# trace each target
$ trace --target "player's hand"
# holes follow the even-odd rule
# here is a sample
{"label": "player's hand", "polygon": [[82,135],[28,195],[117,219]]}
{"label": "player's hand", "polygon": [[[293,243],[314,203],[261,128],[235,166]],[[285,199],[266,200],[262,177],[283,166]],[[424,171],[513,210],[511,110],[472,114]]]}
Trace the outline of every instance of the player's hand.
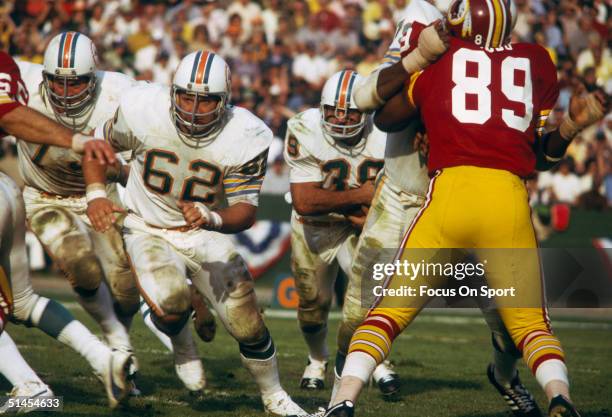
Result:
{"label": "player's hand", "polygon": [[369,207],[374,196],[376,188],[373,181],[369,180],[362,184],[359,189],[360,193],[360,197],[357,203],[365,206]]}
{"label": "player's hand", "polygon": [[427,134],[419,132],[415,134],[415,138],[413,144],[414,150],[417,151],[426,158],[428,158],[429,150],[429,143]]}
{"label": "player's hand", "polygon": [[608,98],[604,92],[600,90],[586,94],[586,88],[581,84],[576,87],[572,96],[570,99],[569,110],[569,114],[572,121],[577,124],[580,128],[584,128],[602,119],[606,113],[608,105]]}
{"label": "player's hand", "polygon": [[344,216],[349,220],[349,221],[353,227],[359,231],[363,229],[367,216],[367,211],[364,213],[357,213]]}
{"label": "player's hand", "polygon": [[183,216],[187,224],[193,229],[198,228],[205,224],[206,218],[202,215],[201,211],[197,208],[194,202],[184,201],[178,201],[177,204],[178,208],[182,211]]}
{"label": "player's hand", "polygon": [[115,152],[112,147],[109,143],[103,140],[95,139],[84,142],[83,147],[83,153],[85,159],[94,159],[98,161],[98,163],[105,165],[113,165],[116,161],[116,157]]}
{"label": "player's hand", "polygon": [[433,62],[448,49],[450,42],[449,33],[443,21],[441,20],[437,20],[426,28],[419,34],[418,43],[418,48],[421,53],[429,62]]}
{"label": "player's hand", "polygon": [[203,228],[209,230],[219,230],[222,226],[222,219],[219,214],[211,210],[202,203],[185,201],[178,201],[177,204],[178,208],[181,209],[184,218],[186,222],[192,229]]}
{"label": "player's hand", "polygon": [[88,202],[87,215],[90,220],[92,225],[97,232],[105,232],[110,229],[117,219],[115,213],[125,214],[126,210],[116,205],[109,198],[98,198]]}

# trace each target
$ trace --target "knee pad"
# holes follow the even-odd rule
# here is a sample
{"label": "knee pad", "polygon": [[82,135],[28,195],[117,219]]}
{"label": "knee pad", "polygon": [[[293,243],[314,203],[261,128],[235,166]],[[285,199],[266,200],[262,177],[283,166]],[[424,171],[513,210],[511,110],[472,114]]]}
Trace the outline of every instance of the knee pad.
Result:
{"label": "knee pad", "polygon": [[49,251],[51,256],[59,265],[63,273],[67,276],[73,287],[85,292],[94,291],[98,288],[104,275],[103,271],[95,253],[87,232],[80,228],[74,214],[61,207],[48,207],[37,211],[32,217],[30,224],[33,231]]}
{"label": "knee pad", "polygon": [[275,346],[267,328],[264,327],[263,334],[259,339],[249,343],[239,342],[240,353],[247,359],[266,360],[272,358],[276,352]]}
{"label": "knee pad", "polygon": [[169,336],[174,336],[178,334],[183,328],[186,324],[190,316],[189,312],[182,314],[168,314],[162,317],[160,317],[152,311],[151,316],[152,321],[157,329]]}
{"label": "knee pad", "polygon": [[128,316],[130,317],[137,313],[140,305],[140,295],[133,276],[131,272],[126,274],[123,273],[116,276],[110,275],[107,279],[112,297],[114,301],[116,312],[122,316]]}
{"label": "knee pad", "polygon": [[[27,292],[14,299],[12,317],[11,316],[12,321],[16,323],[23,324],[29,327],[31,326],[30,321],[30,317],[33,311],[41,298],[37,293],[36,295],[30,287],[30,291]],[[47,299],[44,299],[45,304]]]}
{"label": "knee pad", "polygon": [[519,359],[523,356],[516,346],[514,342],[508,333],[491,332],[492,340],[492,344],[495,349],[499,352],[509,355],[514,358]]}
{"label": "knee pad", "polygon": [[[164,265],[158,267],[151,271],[155,285],[150,287],[155,289],[155,293],[143,295],[145,299],[153,301],[153,305],[148,301],[154,311],[160,316],[171,315],[182,315],[191,311],[191,292],[185,278],[182,274],[177,274],[177,268],[172,265]],[[146,289],[148,287],[144,281],[140,284]]]}
{"label": "knee pad", "polygon": [[237,282],[234,287],[225,303],[225,307],[227,315],[227,320],[230,328],[228,329],[234,338],[240,343],[248,344],[255,343],[263,338],[267,331],[257,305],[254,290],[254,283],[251,279]]}

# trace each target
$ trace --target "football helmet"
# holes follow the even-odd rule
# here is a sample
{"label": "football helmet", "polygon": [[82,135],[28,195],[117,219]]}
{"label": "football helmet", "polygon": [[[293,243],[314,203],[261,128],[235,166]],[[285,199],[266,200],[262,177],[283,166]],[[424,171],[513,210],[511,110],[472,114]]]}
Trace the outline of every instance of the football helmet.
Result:
{"label": "football helmet", "polygon": [[487,49],[502,47],[510,42],[510,37],[516,21],[517,15],[516,7],[513,0],[454,0],[448,9],[447,22],[451,35],[465,40]]}
{"label": "football helmet", "polygon": [[[65,32],[57,35],[51,40],[44,54],[43,85],[47,96],[56,116],[61,122],[69,127],[75,127],[76,119],[85,115],[93,106],[96,87],[96,80],[97,54],[95,46],[90,38],[78,32]],[[71,95],[69,91],[71,81],[86,81],[86,86],[82,91]],[[63,83],[63,92],[59,93],[51,89],[51,81]],[[72,119],[70,124],[66,119]]]}
{"label": "football helmet", "polygon": [[[215,137],[221,128],[227,104],[230,99],[231,88],[230,81],[230,70],[228,64],[217,54],[207,51],[196,51],[184,57],[180,63],[174,76],[171,91],[171,115],[181,134],[181,138],[191,145],[199,145],[202,139]],[[201,97],[214,96],[220,100],[214,110],[204,113],[197,113],[197,103]],[[192,109],[181,108],[178,102],[178,94],[185,94],[192,95],[194,99],[194,105]],[[203,123],[197,120],[209,119],[212,115],[212,119]]]}
{"label": "football helmet", "polygon": [[[320,103],[321,121],[324,132],[336,140],[343,140],[352,138],[361,133],[365,126],[366,120],[366,114],[360,111],[354,100],[355,86],[362,82],[362,77],[354,71],[350,70],[342,70],[332,75],[326,82],[323,88]],[[343,119],[348,116],[349,111],[358,111],[360,114],[359,122],[348,124],[333,123],[327,120],[326,115],[326,109],[332,108],[336,120]]]}

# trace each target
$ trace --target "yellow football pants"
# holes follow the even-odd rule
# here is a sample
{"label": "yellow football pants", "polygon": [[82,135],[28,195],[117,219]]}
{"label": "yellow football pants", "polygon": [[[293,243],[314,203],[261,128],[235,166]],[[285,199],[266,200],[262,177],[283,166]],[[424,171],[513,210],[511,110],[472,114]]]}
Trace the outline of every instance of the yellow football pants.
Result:
{"label": "yellow football pants", "polygon": [[[469,166],[459,166],[439,171],[431,181],[426,203],[408,229],[398,256],[400,263],[454,265],[465,257],[466,249],[472,250],[484,265],[487,287],[498,289],[514,288],[514,296],[496,297],[500,315],[514,342],[533,372],[546,359],[564,359],[559,341],[552,335],[545,306],[537,243],[531,221],[527,192],[522,179],[507,171]],[[387,279],[384,286],[386,290],[398,290],[410,284],[418,293],[412,296],[381,296],[354,335],[348,352],[360,351],[370,354],[379,363],[389,354],[390,346],[396,335],[409,325],[431,297],[428,293],[419,294],[420,287],[439,288],[446,286],[453,277],[444,275],[421,275],[411,278],[397,273]]]}

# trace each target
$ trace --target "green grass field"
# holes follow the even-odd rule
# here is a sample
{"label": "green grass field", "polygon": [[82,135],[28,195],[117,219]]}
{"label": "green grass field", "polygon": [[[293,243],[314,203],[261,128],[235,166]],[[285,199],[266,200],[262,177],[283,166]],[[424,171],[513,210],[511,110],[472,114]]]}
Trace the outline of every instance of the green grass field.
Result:
{"label": "green grass field", "polygon": [[[392,359],[403,380],[402,392],[394,402],[384,402],[376,389],[368,389],[358,402],[357,415],[361,417],[427,417],[500,417],[509,415],[502,400],[487,382],[485,368],[491,356],[488,330],[479,316],[450,311],[443,314],[425,313],[395,342]],[[139,385],[144,394],[141,398],[132,399],[128,408],[111,413],[116,416],[184,416],[249,417],[264,416],[262,404],[254,384],[241,366],[236,343],[221,328],[212,344],[200,343],[199,347],[207,372],[208,386],[203,399],[191,399],[174,374],[172,357],[137,317],[132,336],[141,369]],[[574,401],[580,406],[583,417],[603,417],[612,415],[612,321],[552,320],[566,351],[573,384]],[[109,415],[102,386],[91,373],[85,361],[68,349],[37,330],[12,325],[7,329],[21,347],[22,353],[39,374],[65,402],[63,415],[91,417]],[[310,412],[328,400],[330,389],[315,394],[299,390],[299,381],[306,359],[306,350],[294,319],[268,317],[267,322],[277,345],[283,385],[296,401]],[[524,380],[543,406],[545,401],[533,378],[522,363],[520,370]],[[73,307],[76,316],[93,329],[93,322],[77,307]],[[332,352],[338,320],[331,320],[329,343]],[[0,378],[0,392],[11,390],[8,383]],[[332,369],[328,373],[328,387],[331,387]]]}

